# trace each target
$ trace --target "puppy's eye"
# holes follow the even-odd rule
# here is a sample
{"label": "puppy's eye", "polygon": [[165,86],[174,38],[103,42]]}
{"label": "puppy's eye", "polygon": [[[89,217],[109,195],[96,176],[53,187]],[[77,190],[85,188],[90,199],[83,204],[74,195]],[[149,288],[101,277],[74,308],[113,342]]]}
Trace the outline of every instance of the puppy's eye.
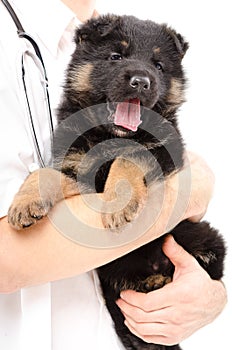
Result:
{"label": "puppy's eye", "polygon": [[122,60],[122,55],[118,53],[113,53],[110,55],[110,59],[114,61],[118,60]]}
{"label": "puppy's eye", "polygon": [[156,62],[155,65],[156,69],[162,71],[163,71],[163,67],[161,63],[160,62]]}

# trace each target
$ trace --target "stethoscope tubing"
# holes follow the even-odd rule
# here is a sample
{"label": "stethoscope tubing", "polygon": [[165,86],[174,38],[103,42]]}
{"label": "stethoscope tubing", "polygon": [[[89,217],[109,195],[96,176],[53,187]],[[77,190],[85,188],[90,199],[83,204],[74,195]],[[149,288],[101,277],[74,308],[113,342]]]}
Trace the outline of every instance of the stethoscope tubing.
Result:
{"label": "stethoscope tubing", "polygon": [[[1,0],[3,4],[6,8],[10,15],[17,29],[17,33],[19,38],[25,39],[30,43],[34,50],[36,55],[37,56],[42,67],[43,73],[43,79],[45,83],[44,90],[45,96],[47,103],[47,109],[49,125],[51,139],[52,141],[52,136],[54,131],[51,108],[48,87],[48,79],[46,70],[42,55],[38,45],[34,39],[25,31],[18,17],[10,4],[7,0]],[[23,56],[22,57],[22,78],[23,84],[26,100],[29,116],[34,143],[40,167],[45,167],[45,163],[43,159],[39,144],[37,137],[33,119],[32,112],[30,106],[25,79],[25,69],[24,65]]]}

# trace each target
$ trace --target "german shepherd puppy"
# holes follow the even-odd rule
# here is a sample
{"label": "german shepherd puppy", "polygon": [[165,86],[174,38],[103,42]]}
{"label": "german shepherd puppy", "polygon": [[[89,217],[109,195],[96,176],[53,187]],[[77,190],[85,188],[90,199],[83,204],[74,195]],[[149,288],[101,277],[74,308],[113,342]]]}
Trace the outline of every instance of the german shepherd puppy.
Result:
{"label": "german shepherd puppy", "polygon": [[[157,181],[179,170],[183,165],[184,146],[177,122],[177,111],[184,100],[185,77],[182,67],[182,60],[189,45],[181,35],[166,25],[161,25],[148,20],[144,21],[130,16],[106,15],[89,21],[76,31],[75,39],[76,47],[67,70],[63,96],[58,112],[58,126],[54,137],[53,168],[61,171],[61,190],[56,180],[53,169],[45,168],[34,172],[26,179],[9,210],[9,222],[18,229],[30,226],[42,218],[63,196],[67,197],[82,192],[103,192],[107,201],[115,200],[115,187],[119,179],[126,179],[131,185],[130,198],[126,206],[114,213],[102,213],[105,227],[119,232],[122,226],[136,219],[146,200],[147,190],[152,182]],[[145,293],[161,287],[172,280],[174,267],[162,251],[164,236],[108,264],[98,268],[98,272],[107,306],[115,324],[116,331],[126,349],[175,350],[180,349],[179,345],[169,346],[146,343],[131,333],[124,324],[124,317],[115,302],[119,297],[121,291],[129,288]],[[206,270],[213,279],[221,279],[223,272],[223,264],[225,249],[222,237],[207,222],[193,223],[186,220],[182,222],[170,232],[178,243],[198,260],[199,264]],[[41,183],[39,192],[37,187],[38,175]]]}

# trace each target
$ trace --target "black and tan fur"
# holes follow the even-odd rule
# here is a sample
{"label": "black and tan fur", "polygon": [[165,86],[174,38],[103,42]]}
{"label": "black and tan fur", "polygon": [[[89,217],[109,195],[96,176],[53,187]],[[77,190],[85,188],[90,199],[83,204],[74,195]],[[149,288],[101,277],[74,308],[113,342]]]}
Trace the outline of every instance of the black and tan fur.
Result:
{"label": "black and tan fur", "polygon": [[[132,191],[131,198],[127,206],[116,213],[103,215],[103,222],[107,228],[118,229],[135,218],[145,202],[149,185],[178,170],[183,166],[184,145],[177,124],[176,112],[184,100],[185,79],[181,63],[188,46],[182,36],[167,26],[126,16],[107,15],[89,21],[78,30],[75,37],[76,48],[68,67],[63,97],[58,112],[59,124],[54,137],[54,169],[42,169],[31,174],[25,182],[16,197],[9,211],[9,222],[18,229],[32,225],[40,219],[61,199],[81,192],[104,192],[106,199],[112,201],[115,197],[115,187],[119,179],[126,179],[131,185]],[[179,345],[169,346],[146,343],[131,333],[124,324],[124,318],[115,302],[121,290],[129,288],[144,292],[156,289],[171,281],[174,267],[161,251],[165,237],[161,237],[119,259],[99,268],[98,272],[107,306],[115,323],[115,329],[126,349],[175,350],[180,349]],[[223,262],[225,250],[222,238],[207,222],[193,223],[185,220],[170,232],[178,242],[193,255],[213,279],[221,279],[223,272]],[[118,102],[139,99],[141,107],[141,124],[136,132],[115,125],[113,114]],[[156,160],[150,163],[150,155]],[[120,142],[127,139],[131,142]],[[92,151],[91,155],[82,161]]]}

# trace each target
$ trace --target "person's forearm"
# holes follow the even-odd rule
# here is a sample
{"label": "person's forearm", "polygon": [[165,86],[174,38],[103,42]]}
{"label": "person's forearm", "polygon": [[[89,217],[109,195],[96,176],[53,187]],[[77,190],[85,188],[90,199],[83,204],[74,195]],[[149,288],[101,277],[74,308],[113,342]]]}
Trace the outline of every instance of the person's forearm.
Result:
{"label": "person's forearm", "polygon": [[[0,259],[0,293],[12,292],[20,288],[43,283],[54,280],[70,277],[87,271],[97,267],[117,258],[159,236],[164,233],[163,222],[167,221],[171,211],[171,198],[169,201],[169,205],[163,208],[162,212],[154,227],[149,230],[139,238],[125,245],[109,249],[93,248],[79,244],[65,237],[64,235],[69,235],[69,218],[65,218],[67,203],[71,209],[80,213],[81,219],[97,229],[102,227],[101,217],[99,213],[91,209],[85,204],[80,196],[76,196],[60,203],[53,210],[53,220],[56,221],[56,217],[61,218],[65,223],[66,228],[62,235],[57,229],[55,225],[46,217],[37,224],[29,228],[19,231],[12,229],[4,217],[0,222],[0,238],[1,242]],[[79,221],[77,220],[76,230],[78,230],[78,225]],[[87,231],[88,225],[85,226]]]}
{"label": "person's forearm", "polygon": [[[157,195],[157,184],[152,187],[150,195],[154,198],[154,202],[148,210],[148,214],[152,217],[151,225],[133,239],[126,244],[109,249],[93,248],[76,243],[62,235],[48,218],[44,218],[41,222],[22,231],[15,231],[9,225],[6,218],[0,219],[0,292],[11,292],[22,287],[39,284],[80,274],[115,259],[163,234],[181,220],[195,215],[199,215],[206,210],[214,182],[208,183],[207,193],[202,197],[198,195],[207,188],[208,170],[204,171],[205,166],[193,161],[192,166],[193,178],[190,194],[189,190],[189,171],[188,166],[178,174],[171,177],[165,182],[165,190],[162,194],[160,210],[154,215],[154,206],[160,201]],[[84,222],[91,223],[91,227],[102,228],[101,215],[83,202],[81,195],[66,200],[73,212],[78,212]],[[63,209],[66,208],[63,201],[54,208],[52,217],[54,222],[60,217],[65,224],[63,234],[69,235],[70,228],[69,221]],[[138,226],[131,226],[132,237]],[[75,228],[78,232],[78,221]]]}

